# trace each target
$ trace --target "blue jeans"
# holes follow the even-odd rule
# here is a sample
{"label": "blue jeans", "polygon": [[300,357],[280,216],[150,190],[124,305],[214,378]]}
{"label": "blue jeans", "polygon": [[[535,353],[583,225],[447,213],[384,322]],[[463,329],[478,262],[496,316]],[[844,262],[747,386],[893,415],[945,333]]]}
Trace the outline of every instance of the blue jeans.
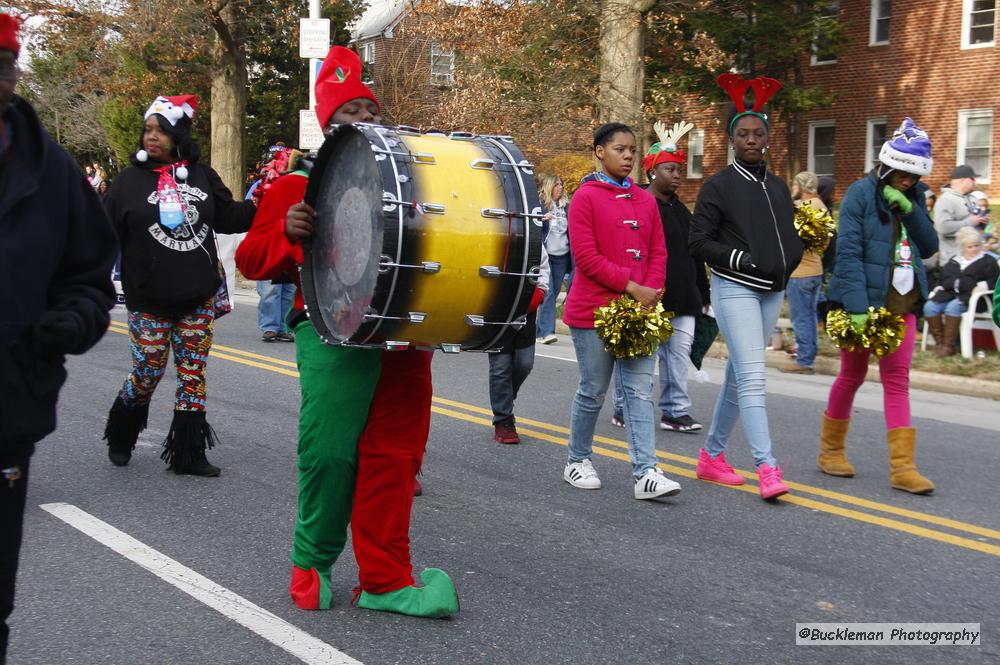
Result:
{"label": "blue jeans", "polygon": [[537,317],[537,337],[543,337],[555,332],[556,307],[556,300],[561,290],[564,277],[567,281],[567,293],[571,285],[572,275],[568,272],[571,261],[571,254],[567,253],[563,255],[549,255],[550,273],[550,281],[548,291],[538,310]]}
{"label": "blue jeans", "polygon": [[925,317],[935,317],[943,314],[946,316],[958,317],[965,313],[967,309],[967,305],[963,304],[960,299],[956,297],[944,303],[941,303],[929,300],[924,303],[923,313]]}
{"label": "blue jeans", "polygon": [[[659,363],[659,382],[660,386],[659,407],[664,416],[675,418],[690,414],[691,402],[688,393],[688,370],[690,362],[690,353],[694,337],[688,332],[675,328],[672,336],[668,341],[659,345],[657,352]],[[623,412],[624,397],[616,383],[613,395],[614,411]],[[675,325],[681,317],[676,317],[672,321]]]}
{"label": "blue jeans", "polygon": [[637,477],[656,466],[652,394],[652,378],[655,360],[654,356],[631,359],[617,359],[605,350],[603,343],[594,329],[570,327],[580,375],[580,381],[572,404],[569,443],[569,463],[591,458],[594,431],[614,369],[618,365],[615,381],[624,393],[624,412],[629,453],[633,468],[633,474]]}
{"label": "blue jeans", "polygon": [[817,350],[817,305],[819,294],[822,288],[822,276],[790,278],[786,291],[793,327],[795,332],[797,349],[796,360],[797,365],[812,368]]}
{"label": "blue jeans", "polygon": [[506,422],[514,423],[513,408],[519,389],[533,368],[535,349],[534,344],[521,348],[517,348],[489,354],[489,389],[494,425]]}
{"label": "blue jeans", "polygon": [[262,332],[270,331],[277,333],[287,332],[285,317],[291,308],[295,293],[296,285],[292,283],[282,284],[276,284],[268,280],[258,280],[256,289],[260,297],[258,305],[258,325]]}
{"label": "blue jeans", "polygon": [[767,337],[776,324],[784,296],[783,292],[768,292],[752,289],[713,274],[711,280],[711,300],[729,355],[725,375],[705,444],[705,449],[713,458],[725,451],[738,418],[742,417],[744,429],[750,444],[756,467],[764,463],[775,466],[766,410],[766,386],[765,347]]}

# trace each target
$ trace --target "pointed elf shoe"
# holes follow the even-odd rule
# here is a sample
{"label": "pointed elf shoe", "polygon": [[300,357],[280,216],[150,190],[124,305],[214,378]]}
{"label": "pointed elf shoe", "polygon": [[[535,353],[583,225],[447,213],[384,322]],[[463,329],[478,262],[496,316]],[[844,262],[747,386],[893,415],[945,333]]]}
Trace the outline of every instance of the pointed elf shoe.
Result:
{"label": "pointed elf shoe", "polygon": [[408,586],[391,592],[380,594],[373,594],[363,591],[356,595],[356,603],[360,608],[398,613],[415,617],[440,618],[459,612],[459,600],[456,588],[447,574],[440,569],[428,568],[421,573],[422,587]]}

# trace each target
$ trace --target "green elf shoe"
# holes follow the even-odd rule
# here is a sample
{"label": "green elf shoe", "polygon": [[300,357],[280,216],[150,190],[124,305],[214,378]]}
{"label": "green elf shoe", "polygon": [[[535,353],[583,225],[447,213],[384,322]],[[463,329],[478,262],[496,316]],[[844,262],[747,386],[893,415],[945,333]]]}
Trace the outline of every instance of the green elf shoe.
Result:
{"label": "green elf shoe", "polygon": [[393,612],[416,617],[441,618],[457,613],[459,609],[459,600],[456,588],[448,575],[440,569],[428,568],[420,574],[423,587],[409,586],[388,593],[376,594],[361,591],[356,602],[359,607],[373,610]]}

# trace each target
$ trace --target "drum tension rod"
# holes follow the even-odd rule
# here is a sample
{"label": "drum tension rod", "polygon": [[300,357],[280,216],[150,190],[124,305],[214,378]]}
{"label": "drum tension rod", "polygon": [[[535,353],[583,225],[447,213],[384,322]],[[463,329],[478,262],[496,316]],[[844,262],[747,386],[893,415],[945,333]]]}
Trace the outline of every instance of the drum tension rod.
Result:
{"label": "drum tension rod", "polygon": [[508,325],[517,330],[519,330],[526,325],[526,317],[522,316],[510,322],[496,321],[486,321],[482,315],[467,314],[465,317],[466,324],[474,327],[493,326],[501,326]]}
{"label": "drum tension rod", "polygon": [[404,264],[393,262],[391,257],[383,254],[380,258],[378,272],[384,274],[388,272],[389,268],[404,268],[417,269],[423,272],[431,274],[440,272],[441,267],[441,263],[434,261],[422,261],[419,265],[413,264]]}
{"label": "drum tension rod", "polygon": [[537,282],[540,276],[540,272],[533,268],[533,269],[526,273],[508,272],[502,271],[496,266],[480,266],[479,273],[480,276],[493,278],[503,276],[507,276],[526,277]]}
{"label": "drum tension rod", "polygon": [[496,208],[481,208],[481,216],[488,219],[521,218],[532,220],[536,226],[542,226],[544,214],[539,212],[525,213]]}
{"label": "drum tension rod", "polygon": [[399,161],[403,161],[420,164],[435,165],[436,162],[434,154],[420,152],[416,153],[404,152],[399,152],[390,150],[373,145],[372,148],[373,152],[382,155],[392,155],[400,158]]}
{"label": "drum tension rod", "polygon": [[385,316],[371,313],[367,313],[363,316],[365,320],[389,320],[406,321],[412,324],[416,324],[423,323],[428,315],[423,312],[410,312],[405,316]]}
{"label": "drum tension rod", "polygon": [[[443,204],[424,202],[424,203],[401,201],[389,192],[384,192],[382,198],[384,211],[391,211],[391,206],[399,205],[404,207],[416,209],[419,213],[441,214],[445,214],[447,207]],[[390,210],[385,210],[388,205]]]}

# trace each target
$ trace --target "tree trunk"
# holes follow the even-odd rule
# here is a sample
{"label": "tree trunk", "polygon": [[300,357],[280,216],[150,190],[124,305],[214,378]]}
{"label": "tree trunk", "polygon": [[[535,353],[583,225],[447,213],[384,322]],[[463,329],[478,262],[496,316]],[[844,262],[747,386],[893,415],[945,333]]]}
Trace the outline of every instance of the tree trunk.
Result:
{"label": "tree trunk", "polygon": [[634,126],[637,130],[641,127],[644,78],[644,49],[645,27],[644,15],[654,6],[656,0],[602,0],[602,9],[600,39],[600,56],[599,119],[603,122],[621,122]]}
{"label": "tree trunk", "polygon": [[213,3],[213,26],[217,37],[213,52],[213,66],[211,96],[211,165],[219,174],[223,182],[233,193],[236,198],[242,198],[244,187],[244,148],[243,141],[245,122],[247,71],[245,55],[243,15],[235,0],[220,2],[221,10],[216,10],[217,4]]}

